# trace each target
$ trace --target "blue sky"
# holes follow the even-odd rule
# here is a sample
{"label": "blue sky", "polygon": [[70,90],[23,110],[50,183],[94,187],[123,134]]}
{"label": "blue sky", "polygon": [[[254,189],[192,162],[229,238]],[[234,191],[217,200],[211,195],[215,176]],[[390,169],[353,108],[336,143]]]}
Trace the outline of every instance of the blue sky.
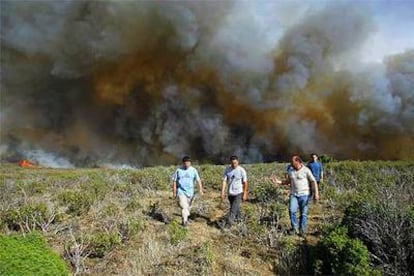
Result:
{"label": "blue sky", "polygon": [[367,5],[371,11],[375,22],[378,28],[376,33],[367,42],[365,49],[367,59],[376,60],[380,60],[384,55],[399,53],[409,48],[414,49],[414,0],[407,0],[395,1],[397,0],[386,1],[380,0],[382,1],[352,1],[363,5]]}

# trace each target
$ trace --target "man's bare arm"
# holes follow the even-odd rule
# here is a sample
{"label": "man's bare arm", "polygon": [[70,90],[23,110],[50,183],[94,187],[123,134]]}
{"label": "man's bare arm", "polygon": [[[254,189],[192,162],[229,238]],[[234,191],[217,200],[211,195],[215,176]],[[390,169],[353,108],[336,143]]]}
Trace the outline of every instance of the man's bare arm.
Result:
{"label": "man's bare arm", "polygon": [[316,181],[312,181],[311,184],[311,185],[313,192],[313,196],[315,200],[319,200],[319,196],[318,185]]}
{"label": "man's bare arm", "polygon": [[200,195],[203,195],[204,194],[202,182],[201,180],[196,181],[198,182],[199,190]]}
{"label": "man's bare arm", "polygon": [[221,197],[224,202],[226,191],[226,186],[227,184],[225,180],[222,181],[222,186]]}
{"label": "man's bare arm", "polygon": [[176,181],[173,181],[173,186],[172,184],[173,188],[173,198],[177,197],[176,196],[177,188]]}
{"label": "man's bare arm", "polygon": [[247,200],[248,185],[246,180],[244,183],[243,181],[243,198],[242,198],[244,201]]}

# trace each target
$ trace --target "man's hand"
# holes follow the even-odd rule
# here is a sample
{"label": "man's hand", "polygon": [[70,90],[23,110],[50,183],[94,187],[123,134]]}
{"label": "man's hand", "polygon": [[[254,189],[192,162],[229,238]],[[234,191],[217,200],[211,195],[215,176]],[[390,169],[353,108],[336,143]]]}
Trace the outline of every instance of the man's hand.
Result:
{"label": "man's hand", "polygon": [[247,193],[243,193],[242,200],[245,201],[247,200]]}
{"label": "man's hand", "polygon": [[273,175],[269,178],[272,183],[278,185],[283,185],[283,181],[276,177],[276,176]]}
{"label": "man's hand", "polygon": [[319,193],[315,193],[313,197],[314,197],[314,200],[318,201],[319,199]]}
{"label": "man's hand", "polygon": [[204,192],[202,188],[199,192],[199,193],[201,196],[204,195]]}
{"label": "man's hand", "polygon": [[221,201],[224,202],[225,200],[225,195],[223,192],[221,195]]}

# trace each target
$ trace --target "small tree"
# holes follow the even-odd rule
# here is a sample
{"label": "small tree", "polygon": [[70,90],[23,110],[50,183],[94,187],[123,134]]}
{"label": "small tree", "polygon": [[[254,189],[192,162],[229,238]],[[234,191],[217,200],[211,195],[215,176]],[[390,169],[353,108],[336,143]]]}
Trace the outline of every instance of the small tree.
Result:
{"label": "small tree", "polygon": [[373,272],[369,265],[368,251],[365,245],[359,239],[351,239],[347,234],[347,228],[343,227],[336,227],[318,242],[315,249],[315,257],[313,260],[313,266],[315,274],[330,275],[372,275],[374,271]]}

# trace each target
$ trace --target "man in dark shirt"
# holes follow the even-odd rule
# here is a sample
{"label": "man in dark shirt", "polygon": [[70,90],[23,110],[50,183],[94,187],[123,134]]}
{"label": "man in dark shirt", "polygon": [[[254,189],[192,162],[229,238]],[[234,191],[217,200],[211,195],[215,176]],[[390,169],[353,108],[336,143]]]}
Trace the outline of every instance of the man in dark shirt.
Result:
{"label": "man in dark shirt", "polygon": [[323,167],[321,163],[321,162],[318,161],[318,155],[315,153],[310,154],[311,160],[312,161],[308,162],[307,166],[311,171],[315,179],[318,184],[322,181],[323,181]]}

